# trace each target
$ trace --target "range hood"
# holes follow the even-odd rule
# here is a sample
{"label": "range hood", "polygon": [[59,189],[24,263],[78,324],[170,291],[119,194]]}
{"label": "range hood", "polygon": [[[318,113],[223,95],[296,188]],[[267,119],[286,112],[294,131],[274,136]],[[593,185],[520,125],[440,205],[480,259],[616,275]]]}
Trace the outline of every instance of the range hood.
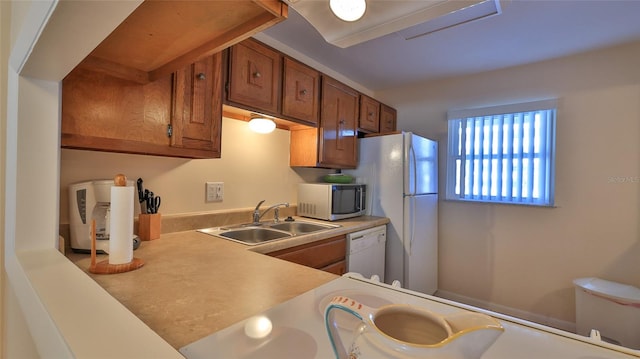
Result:
{"label": "range hood", "polygon": [[408,40],[454,26],[501,13],[501,7],[500,0],[367,0],[367,6],[364,16],[359,20],[352,22],[347,22],[339,19],[330,11],[329,0],[284,0],[311,24],[324,38],[327,42],[342,48],[346,48],[363,42],[394,33]]}

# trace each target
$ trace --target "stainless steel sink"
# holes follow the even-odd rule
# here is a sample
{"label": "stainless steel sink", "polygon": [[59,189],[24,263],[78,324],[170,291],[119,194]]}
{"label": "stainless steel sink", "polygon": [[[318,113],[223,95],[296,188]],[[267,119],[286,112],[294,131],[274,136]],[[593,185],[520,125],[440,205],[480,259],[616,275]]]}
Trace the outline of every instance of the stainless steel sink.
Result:
{"label": "stainless steel sink", "polygon": [[330,224],[325,224],[302,221],[294,221],[292,222],[263,222],[258,225],[251,223],[240,224],[231,226],[200,229],[197,231],[199,232],[215,236],[249,245],[256,245],[275,240],[287,238],[340,227],[340,225]]}
{"label": "stainless steel sink", "polygon": [[219,236],[239,241],[244,243],[251,244],[257,244],[273,240],[292,236],[292,234],[286,233],[281,231],[277,231],[265,228],[246,228],[242,229],[232,230],[222,232],[218,234]]}
{"label": "stainless steel sink", "polygon": [[271,225],[268,227],[271,228],[286,231],[291,233],[295,235],[302,234],[310,233],[327,229],[337,228],[335,225],[329,225],[319,224],[307,222],[297,222],[283,222]]}

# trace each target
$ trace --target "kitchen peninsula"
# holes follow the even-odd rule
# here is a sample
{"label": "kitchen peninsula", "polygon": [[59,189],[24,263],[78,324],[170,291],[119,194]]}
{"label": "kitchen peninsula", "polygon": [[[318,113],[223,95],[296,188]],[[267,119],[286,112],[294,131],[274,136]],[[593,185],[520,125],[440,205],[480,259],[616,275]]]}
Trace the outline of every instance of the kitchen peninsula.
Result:
{"label": "kitchen peninsula", "polygon": [[338,228],[271,242],[255,246],[244,245],[191,230],[163,234],[159,239],[143,243],[134,253],[135,257],[144,259],[145,265],[140,269],[130,272],[112,275],[97,275],[88,273],[90,257],[82,254],[69,253],[68,257],[79,267],[86,272],[111,295],[172,346],[177,349],[337,278],[336,275],[271,257],[263,254],[328,238],[388,223],[388,218],[364,216],[332,223],[340,224]]}

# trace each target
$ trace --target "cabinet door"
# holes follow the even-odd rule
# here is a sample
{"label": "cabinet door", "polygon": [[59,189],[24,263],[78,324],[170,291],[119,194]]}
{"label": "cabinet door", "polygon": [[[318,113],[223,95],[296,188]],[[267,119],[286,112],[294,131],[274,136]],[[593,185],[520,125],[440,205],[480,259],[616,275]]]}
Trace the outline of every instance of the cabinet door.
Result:
{"label": "cabinet door", "polygon": [[377,133],[379,130],[379,125],[380,103],[372,98],[365,95],[360,95],[360,111],[359,122],[358,127],[361,131],[369,133]]}
{"label": "cabinet door", "polygon": [[346,244],[346,236],[342,235],[302,245],[284,249],[273,252],[267,254],[271,256],[291,262],[314,268],[336,273],[345,268]]}
{"label": "cabinet door", "polygon": [[61,143],[62,147],[80,149],[170,156],[174,155],[171,150],[167,133],[171,111],[171,77],[169,76],[147,84],[140,84],[108,75],[87,67],[83,63],[66,76],[62,83],[62,104]]}
{"label": "cabinet door", "polygon": [[383,104],[382,103],[380,111],[380,133],[385,133],[392,132],[396,131],[396,122],[397,114],[395,109]]}
{"label": "cabinet door", "polygon": [[281,73],[281,54],[251,39],[248,39],[230,48],[228,101],[240,104],[245,107],[262,111],[268,114],[278,114],[279,93]]}
{"label": "cabinet door", "polygon": [[345,260],[338,262],[319,269],[326,272],[332,273],[338,275],[342,275],[346,273],[346,260]]}
{"label": "cabinet door", "polygon": [[359,111],[359,97],[357,91],[329,77],[323,77],[321,110],[319,164],[322,166],[340,168],[355,168],[357,164],[357,152],[356,123]]}
{"label": "cabinet door", "polygon": [[283,89],[282,93],[283,97],[282,102],[282,114],[305,122],[312,125],[317,126],[319,117],[318,104],[319,100],[320,78],[319,72],[307,66],[288,58],[284,58]]}
{"label": "cabinet door", "polygon": [[173,131],[171,145],[177,147],[198,150],[206,154],[202,157],[219,158],[221,145],[222,95],[221,81],[222,75],[222,57],[220,52],[212,56],[209,56],[178,71],[174,75],[173,97],[174,101],[172,123]]}

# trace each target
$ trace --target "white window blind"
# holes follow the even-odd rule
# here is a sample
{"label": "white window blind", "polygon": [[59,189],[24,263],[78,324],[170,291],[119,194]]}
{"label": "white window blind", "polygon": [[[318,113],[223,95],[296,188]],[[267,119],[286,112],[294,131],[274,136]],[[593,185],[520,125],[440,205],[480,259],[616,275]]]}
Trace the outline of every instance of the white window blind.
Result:
{"label": "white window blind", "polygon": [[446,199],[459,200],[553,206],[554,197],[555,125],[557,103],[554,99],[527,103],[466,110],[452,111],[448,113],[449,123],[447,164]]}

